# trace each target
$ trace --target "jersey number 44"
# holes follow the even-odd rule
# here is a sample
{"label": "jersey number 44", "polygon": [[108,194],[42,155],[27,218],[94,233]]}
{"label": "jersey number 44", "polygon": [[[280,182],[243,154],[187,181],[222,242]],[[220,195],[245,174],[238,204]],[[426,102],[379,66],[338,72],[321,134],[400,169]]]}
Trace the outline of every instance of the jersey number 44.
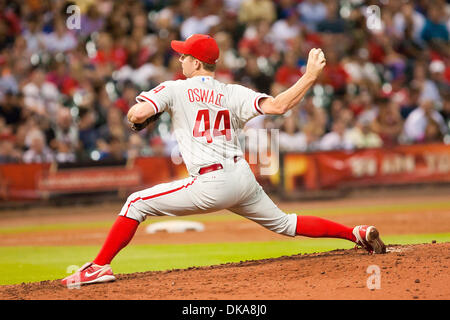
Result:
{"label": "jersey number 44", "polygon": [[[227,141],[231,140],[231,132],[230,115],[229,110],[222,110],[218,111],[214,121],[214,126],[211,133],[210,118],[210,114],[208,109],[201,109],[203,110],[198,110],[193,131],[193,137],[205,137],[208,144],[213,142],[213,137],[225,136]],[[202,126],[204,129],[203,131],[199,131]]]}

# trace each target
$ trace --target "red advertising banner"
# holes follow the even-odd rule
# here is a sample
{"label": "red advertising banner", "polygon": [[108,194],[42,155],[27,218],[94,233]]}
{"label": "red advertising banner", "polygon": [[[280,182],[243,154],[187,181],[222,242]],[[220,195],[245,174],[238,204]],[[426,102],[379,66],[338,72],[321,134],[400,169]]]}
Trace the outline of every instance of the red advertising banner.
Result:
{"label": "red advertising banner", "polygon": [[133,187],[141,185],[141,171],[136,168],[129,169],[121,168],[90,168],[88,169],[72,169],[54,172],[50,172],[40,177],[38,181],[38,188],[40,191],[53,192],[73,192],[90,191],[113,190],[120,188]]}
{"label": "red advertising banner", "polygon": [[351,152],[335,151],[296,155],[285,155],[285,168],[293,167],[304,168],[297,172],[297,176],[292,174],[292,170],[285,170],[285,187],[288,192],[297,188],[288,182],[301,178],[303,182],[302,186],[307,189],[325,189],[341,187],[350,187],[434,182],[450,182],[450,145],[436,144],[402,146],[386,149],[368,149]]}
{"label": "red advertising banner", "polygon": [[[440,144],[402,146],[386,149],[369,149],[350,152],[340,151],[321,152],[304,154],[288,153],[276,158],[274,154],[269,164],[252,164],[251,167],[258,181],[270,191],[277,192],[282,190],[286,192],[302,190],[315,190],[365,186],[421,183],[450,182],[450,145]],[[8,164],[0,165],[0,201],[48,198],[53,193],[70,193],[87,191],[92,192],[110,190],[120,190],[122,194],[146,188],[162,183],[184,178],[188,173],[183,163],[175,164],[167,157],[150,157],[137,159],[124,166],[116,167],[96,167],[59,170],[49,164]]]}
{"label": "red advertising banner", "polygon": [[51,164],[2,164],[0,167],[0,200],[21,199],[36,199],[40,198],[39,191],[38,193],[37,185],[39,178],[44,172],[48,172]]}

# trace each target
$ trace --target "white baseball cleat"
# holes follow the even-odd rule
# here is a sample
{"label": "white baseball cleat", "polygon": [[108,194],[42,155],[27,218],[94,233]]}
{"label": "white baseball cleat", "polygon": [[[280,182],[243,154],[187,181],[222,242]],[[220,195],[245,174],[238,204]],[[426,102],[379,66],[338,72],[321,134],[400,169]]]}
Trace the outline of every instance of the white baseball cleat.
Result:
{"label": "white baseball cleat", "polygon": [[361,225],[354,227],[353,232],[356,238],[356,244],[367,250],[370,253],[375,253],[379,254],[386,253],[386,247],[382,240],[380,239],[379,235],[379,231],[373,226]]}
{"label": "white baseball cleat", "polygon": [[109,264],[102,266],[97,265],[91,262],[88,262],[79,269],[78,271],[62,280],[62,284],[70,288],[76,287],[82,285],[88,284],[101,283],[115,281],[116,279]]}

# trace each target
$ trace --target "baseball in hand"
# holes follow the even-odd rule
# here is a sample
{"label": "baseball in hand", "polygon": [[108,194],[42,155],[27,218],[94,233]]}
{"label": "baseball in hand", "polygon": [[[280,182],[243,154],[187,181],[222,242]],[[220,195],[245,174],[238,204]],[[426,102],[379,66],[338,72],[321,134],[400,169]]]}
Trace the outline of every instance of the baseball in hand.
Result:
{"label": "baseball in hand", "polygon": [[319,54],[319,56],[320,60],[325,59],[325,56],[322,50]]}

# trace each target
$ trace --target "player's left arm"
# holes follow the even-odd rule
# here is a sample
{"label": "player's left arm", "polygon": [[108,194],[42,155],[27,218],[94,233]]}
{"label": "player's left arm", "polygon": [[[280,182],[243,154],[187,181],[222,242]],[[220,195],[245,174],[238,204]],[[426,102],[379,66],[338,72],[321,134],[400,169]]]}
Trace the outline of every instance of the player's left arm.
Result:
{"label": "player's left arm", "polygon": [[162,113],[169,108],[172,103],[171,91],[169,88],[173,82],[167,81],[149,91],[140,93],[136,98],[137,103],[131,107],[128,112],[127,117],[132,129],[135,131],[139,131],[145,128],[149,124],[159,119]]}

